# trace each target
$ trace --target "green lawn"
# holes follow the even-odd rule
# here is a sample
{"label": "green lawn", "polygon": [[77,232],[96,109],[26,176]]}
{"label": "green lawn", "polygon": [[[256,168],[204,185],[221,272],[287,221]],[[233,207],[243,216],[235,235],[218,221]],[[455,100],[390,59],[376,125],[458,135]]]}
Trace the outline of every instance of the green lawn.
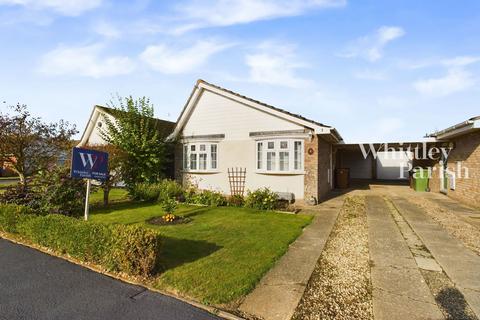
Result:
{"label": "green lawn", "polygon": [[293,215],[282,213],[264,212],[241,208],[221,207],[196,207],[182,206],[177,210],[176,215],[187,216],[193,219],[189,223],[169,226],[154,226],[147,224],[145,220],[164,214],[159,204],[121,204],[109,209],[94,210],[91,220],[106,223],[142,224],[160,231],[165,237],[162,260],[162,269],[155,278],[153,285],[160,289],[170,289],[209,304],[228,303],[250,292],[265,273],[269,270],[276,260],[286,252],[288,245],[300,235],[303,228],[311,222],[312,217],[307,215]]}
{"label": "green lawn", "polygon": [[[110,191],[109,196],[109,201],[112,202],[116,202],[123,201],[128,199],[128,195],[126,190],[122,188],[114,188]],[[98,190],[90,194],[89,203],[92,204],[99,204],[103,203],[103,189],[99,188],[98,189]]]}

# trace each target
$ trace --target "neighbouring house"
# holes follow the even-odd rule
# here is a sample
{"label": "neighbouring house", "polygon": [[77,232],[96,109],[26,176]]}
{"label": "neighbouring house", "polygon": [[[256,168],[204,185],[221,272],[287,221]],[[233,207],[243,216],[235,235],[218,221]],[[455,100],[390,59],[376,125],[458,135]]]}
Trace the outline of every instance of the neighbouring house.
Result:
{"label": "neighbouring house", "polygon": [[443,163],[436,163],[430,183],[431,191],[442,192],[455,199],[480,208],[480,116],[476,116],[468,120],[432,134],[429,136],[433,137],[438,141],[448,143],[452,149],[447,158],[442,158]]}
{"label": "neighbouring house", "polygon": [[[106,127],[105,121],[106,117],[112,121],[114,120],[112,113],[112,109],[104,106],[95,105],[91,113],[85,129],[80,140],[77,145],[80,147],[90,145],[99,145],[106,144],[101,134],[101,129]],[[172,132],[176,123],[156,118],[152,118],[155,120],[155,124],[160,133],[166,137]]]}

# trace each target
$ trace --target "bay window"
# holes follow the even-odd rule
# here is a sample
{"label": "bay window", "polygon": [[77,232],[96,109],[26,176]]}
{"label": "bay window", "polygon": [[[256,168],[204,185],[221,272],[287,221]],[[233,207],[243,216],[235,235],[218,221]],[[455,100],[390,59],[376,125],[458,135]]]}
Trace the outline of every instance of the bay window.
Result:
{"label": "bay window", "polygon": [[186,171],[205,171],[216,170],[218,166],[218,145],[215,143],[207,143],[201,142],[199,143],[188,143],[183,145],[183,169]]}
{"label": "bay window", "polygon": [[256,165],[257,171],[263,172],[282,173],[299,173],[303,171],[303,167],[304,149],[303,140],[285,139],[277,139],[275,140],[264,140],[256,142]]}

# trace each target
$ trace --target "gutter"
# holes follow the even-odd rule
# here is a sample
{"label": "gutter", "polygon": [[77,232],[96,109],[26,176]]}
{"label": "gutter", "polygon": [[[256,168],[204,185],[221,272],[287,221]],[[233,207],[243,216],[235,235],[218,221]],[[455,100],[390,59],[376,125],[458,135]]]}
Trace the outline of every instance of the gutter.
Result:
{"label": "gutter", "polygon": [[[466,127],[471,125],[475,125],[477,121],[480,121],[480,116],[476,116],[471,118],[470,119],[457,124],[442,130],[429,135],[431,137],[438,137],[438,136],[446,134],[452,131]],[[473,127],[476,128],[476,126]]]}

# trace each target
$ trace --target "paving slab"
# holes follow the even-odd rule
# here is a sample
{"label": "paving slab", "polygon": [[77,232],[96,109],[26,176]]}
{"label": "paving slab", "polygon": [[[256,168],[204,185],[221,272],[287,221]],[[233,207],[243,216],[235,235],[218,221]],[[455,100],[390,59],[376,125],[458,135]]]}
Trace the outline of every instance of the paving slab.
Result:
{"label": "paving slab", "polygon": [[373,289],[373,302],[374,316],[375,320],[388,319],[444,319],[443,315],[436,304],[434,298],[418,268],[415,260],[407,244],[394,220],[384,199],[380,196],[366,196],[367,212],[367,221],[369,229],[369,247],[372,263],[371,274]]}
{"label": "paving slab", "polygon": [[239,308],[243,312],[267,320],[289,320],[293,315],[295,310],[303,295],[304,291],[337,218],[339,212],[343,204],[343,197],[339,197],[320,204],[315,209],[316,213],[313,222],[307,227],[299,238],[290,246],[288,251],[262,279],[253,292],[249,294]]}
{"label": "paving slab", "polygon": [[415,257],[416,262],[419,268],[430,271],[440,272],[444,271],[442,269],[435,260],[435,259],[427,257],[423,257],[419,256],[421,257]]}
{"label": "paving slab", "polygon": [[402,215],[429,250],[439,264],[448,276],[455,284],[457,288],[461,291],[474,313],[480,318],[480,257],[472,251],[464,246],[459,240],[450,235],[447,231],[424,212],[421,208],[401,197],[391,197],[392,201]]}

